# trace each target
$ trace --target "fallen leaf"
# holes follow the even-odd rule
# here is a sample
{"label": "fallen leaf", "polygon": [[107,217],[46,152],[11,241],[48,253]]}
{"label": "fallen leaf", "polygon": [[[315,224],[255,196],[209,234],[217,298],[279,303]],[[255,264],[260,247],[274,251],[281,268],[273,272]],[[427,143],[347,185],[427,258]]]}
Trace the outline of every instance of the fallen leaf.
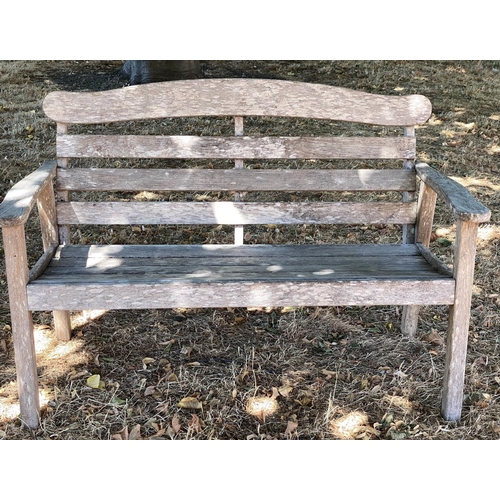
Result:
{"label": "fallen leaf", "polygon": [[187,398],[183,398],[178,404],[178,407],[185,409],[202,409],[202,403],[198,401],[195,397],[185,397]]}
{"label": "fallen leaf", "polygon": [[144,396],[150,396],[154,394],[156,390],[156,386],[149,386],[145,389],[144,394]]}
{"label": "fallen leaf", "polygon": [[155,362],[156,360],[154,358],[148,357],[146,357],[142,359],[142,362],[145,369],[147,366],[148,365]]}
{"label": "fallen leaf", "polygon": [[141,426],[142,425],[138,424],[134,426],[130,432],[128,439],[131,440],[136,440],[141,439],[141,433],[140,435]]}
{"label": "fallen leaf", "polygon": [[298,422],[288,421],[287,427],[285,431],[285,436],[289,436],[294,432],[295,432],[298,426]]}
{"label": "fallen leaf", "polygon": [[117,440],[128,440],[129,433],[128,432],[128,426],[125,426],[120,432],[113,435],[112,434],[112,439]]}
{"label": "fallen leaf", "polygon": [[163,436],[165,434],[166,430],[165,428],[161,428],[153,435],[149,437],[151,438],[155,438]]}
{"label": "fallen leaf", "polygon": [[325,375],[327,380],[328,380],[333,377],[336,376],[336,372],[331,371],[326,369],[322,369],[321,372],[324,376]]}
{"label": "fallen leaf", "polygon": [[112,435],[112,439],[117,440],[134,440],[141,439],[140,430],[141,426],[138,423],[129,433],[128,426],[127,424],[119,433]]}
{"label": "fallen leaf", "polygon": [[243,370],[237,377],[236,379],[237,383],[243,383],[244,379],[248,376],[249,372],[247,370]]}
{"label": "fallen leaf", "polygon": [[192,417],[190,421],[188,422],[188,426],[192,429],[197,433],[199,433],[201,429],[201,427],[200,420],[198,416],[194,414],[192,414]]}
{"label": "fallen leaf", "polygon": [[100,374],[96,374],[91,376],[87,379],[87,386],[88,386],[95,389],[105,389],[105,382],[100,380]]}
{"label": "fallen leaf", "polygon": [[173,416],[171,426],[175,433],[177,434],[181,429],[181,427],[178,416],[176,415]]}
{"label": "fallen leaf", "polygon": [[431,329],[431,332],[423,339],[433,345],[443,345],[443,340],[441,336],[435,329]]}
{"label": "fallen leaf", "polygon": [[281,396],[286,397],[288,397],[291,392],[293,391],[293,387],[288,385],[282,385],[278,390]]}

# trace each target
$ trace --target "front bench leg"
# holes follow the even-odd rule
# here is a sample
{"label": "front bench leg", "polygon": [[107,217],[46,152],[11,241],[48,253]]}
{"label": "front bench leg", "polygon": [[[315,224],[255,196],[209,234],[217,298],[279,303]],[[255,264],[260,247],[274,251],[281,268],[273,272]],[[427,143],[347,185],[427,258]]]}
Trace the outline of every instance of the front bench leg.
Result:
{"label": "front bench leg", "polygon": [[28,268],[24,224],[2,228],[4,244],[5,257],[9,296],[13,340],[14,346],[21,419],[23,425],[33,429],[38,428],[40,416],[39,391],[32,315],[28,308],[28,304],[26,287],[28,280]]}
{"label": "front bench leg", "polygon": [[462,406],[470,314],[476,247],[478,228],[478,223],[461,220],[457,220],[456,244],[454,254],[454,268],[453,273],[456,281],[455,298],[454,304],[450,306],[447,338],[443,393],[441,412],[445,420],[454,421],[460,419]]}

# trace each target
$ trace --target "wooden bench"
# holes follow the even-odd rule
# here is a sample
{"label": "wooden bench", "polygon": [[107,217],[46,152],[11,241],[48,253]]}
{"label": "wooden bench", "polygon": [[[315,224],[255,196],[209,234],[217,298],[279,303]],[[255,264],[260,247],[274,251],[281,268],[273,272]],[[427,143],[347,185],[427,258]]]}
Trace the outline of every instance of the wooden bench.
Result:
{"label": "wooden bench", "polygon": [[[72,310],[109,309],[403,305],[401,332],[411,336],[416,330],[420,305],[450,305],[442,411],[445,420],[460,419],[461,410],[478,223],[488,221],[491,213],[463,187],[425,164],[415,164],[416,150],[415,126],[426,122],[432,112],[429,100],[422,96],[381,96],[323,85],[273,80],[210,79],[147,84],[94,93],[51,92],[44,101],[45,114],[57,123],[57,160],[48,161],[13,187],[0,205],[22,422],[32,428],[38,427],[40,417],[32,311],[53,310],[57,338],[70,339]],[[86,244],[75,237],[74,227],[93,225],[146,225],[225,225],[234,226],[234,241],[229,244]],[[320,225],[325,239],[312,244],[245,244],[245,227],[260,225]],[[428,251],[436,197],[440,196],[457,217],[453,271]],[[331,244],[336,227],[355,225],[389,225],[403,228],[396,242],[386,244],[375,243]],[[164,134],[179,117],[235,117],[226,136]],[[24,226],[33,206],[38,205],[44,253],[32,270],[28,269]],[[325,133],[304,137],[293,137],[294,119],[314,119]],[[279,118],[291,122],[282,136],[243,133],[256,127],[258,119],[264,120],[264,132]],[[339,122],[362,124],[365,131],[348,136],[334,132]],[[137,120],[155,123],[161,133],[138,135]],[[129,193],[160,192],[155,200],[121,199]],[[200,201],[192,192],[218,192],[220,201]],[[126,122],[130,135],[112,133],[114,124]],[[230,159],[226,167],[214,167],[216,160]],[[355,197],[368,194],[364,202]]]}

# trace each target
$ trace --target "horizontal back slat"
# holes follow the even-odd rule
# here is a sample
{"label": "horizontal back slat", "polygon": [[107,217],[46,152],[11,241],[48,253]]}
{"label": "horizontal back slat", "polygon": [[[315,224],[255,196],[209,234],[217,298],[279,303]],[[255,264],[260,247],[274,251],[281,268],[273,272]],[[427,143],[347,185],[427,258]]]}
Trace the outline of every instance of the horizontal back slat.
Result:
{"label": "horizontal back slat", "polygon": [[82,191],[233,191],[404,191],[414,191],[416,187],[416,175],[414,171],[404,170],[381,170],[377,169],[343,170],[256,170],[180,169],[100,169],[94,168],[78,169],[58,169],[57,188],[61,190]]}
{"label": "horizontal back slat", "polygon": [[317,203],[277,203],[215,202],[211,203],[197,202],[107,202],[94,203],[90,202],[67,202],[58,204],[57,211],[59,224],[218,224],[236,225],[251,224],[414,224],[416,219],[416,203],[382,203],[378,202],[362,203],[335,202]]}
{"label": "horizontal back slat", "polygon": [[416,142],[414,137],[208,137],[186,136],[122,136],[100,135],[59,135],[57,139],[57,155],[61,157],[135,158],[230,159],[408,159],[415,159]]}
{"label": "horizontal back slat", "polygon": [[430,117],[432,107],[429,100],[422,95],[398,96],[383,96],[320,84],[274,80],[250,79],[202,79],[158,83],[120,88],[102,92],[83,92],[79,93],[59,91],[48,94],[43,105],[44,111],[49,118],[62,123],[99,123],[169,117],[194,116],[275,116],[329,119],[388,126],[408,126],[423,123]]}

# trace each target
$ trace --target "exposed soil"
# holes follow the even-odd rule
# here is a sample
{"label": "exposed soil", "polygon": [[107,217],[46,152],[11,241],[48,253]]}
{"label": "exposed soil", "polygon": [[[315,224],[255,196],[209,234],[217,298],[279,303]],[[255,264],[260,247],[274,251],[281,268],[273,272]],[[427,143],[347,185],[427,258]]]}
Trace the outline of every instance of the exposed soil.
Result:
{"label": "exposed soil", "polygon": [[[389,95],[416,93],[427,95],[433,104],[431,121],[417,130],[419,158],[463,183],[493,212],[491,222],[480,228],[470,330],[463,415],[459,423],[444,422],[439,413],[445,347],[446,307],[428,307],[423,310],[416,339],[403,338],[399,331],[401,307],[185,310],[95,311],[73,312],[74,338],[68,343],[55,342],[50,312],[34,314],[44,415],[39,431],[27,431],[20,426],[4,262],[0,258],[0,439],[95,440],[122,439],[280,439],[408,439],[412,440],[497,439],[500,435],[499,270],[498,259],[500,167],[500,61],[202,61],[204,77],[274,78],[316,82]],[[52,90],[94,91],[120,87],[128,83],[120,73],[121,61],[4,61],[0,63],[0,202],[11,185],[55,155],[55,127],[42,112],[42,99]],[[160,235],[153,227],[118,228],[113,235],[98,228],[79,228],[74,235],[103,242],[117,237],[131,242],[156,241],[199,242],[226,241],[224,228],[164,228]],[[447,263],[452,257],[454,238],[453,218],[440,203],[437,209],[432,247]],[[313,241],[333,236],[316,227],[295,228],[292,233],[268,227],[252,228],[250,237],[265,242],[290,240]],[[335,238],[374,242],[393,235],[378,227],[352,227],[335,234]],[[41,245],[35,216],[27,224],[28,250],[31,265],[39,258]],[[296,121],[294,134],[310,132],[308,121]],[[206,123],[193,120],[179,123],[185,128],[206,127]],[[101,388],[90,388],[88,381],[94,381],[99,374]],[[217,194],[203,193],[192,195],[209,197]]]}

